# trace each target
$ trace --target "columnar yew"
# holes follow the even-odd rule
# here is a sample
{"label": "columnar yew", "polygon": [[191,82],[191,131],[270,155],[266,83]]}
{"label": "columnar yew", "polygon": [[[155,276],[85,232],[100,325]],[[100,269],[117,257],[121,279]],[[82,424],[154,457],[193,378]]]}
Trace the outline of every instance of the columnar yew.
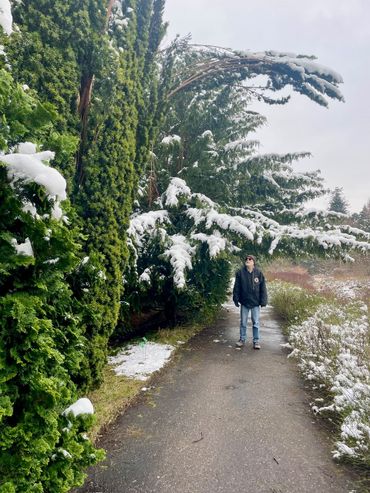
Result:
{"label": "columnar yew", "polygon": [[[100,280],[91,278],[88,286],[82,283],[80,274],[71,277],[71,285],[85,307],[84,318],[88,343],[83,371],[79,374],[78,385],[91,388],[101,380],[101,369],[105,362],[108,338],[116,326],[123,290],[122,273],[128,258],[126,246],[126,231],[140,172],[147,158],[153,124],[151,115],[155,108],[155,70],[154,57],[163,33],[162,15],[164,1],[140,0],[124,0],[115,2],[102,0],[80,0],[76,2],[57,0],[42,0],[36,3],[30,0],[26,0],[14,7],[14,19],[20,29],[9,48],[9,56],[18,80],[38,90],[44,101],[52,102],[58,109],[57,127],[69,134],[69,154],[54,162],[67,176],[72,204],[77,212],[78,219],[85,236],[83,251],[100,274]],[[52,131],[46,143],[50,149],[62,147]]]}

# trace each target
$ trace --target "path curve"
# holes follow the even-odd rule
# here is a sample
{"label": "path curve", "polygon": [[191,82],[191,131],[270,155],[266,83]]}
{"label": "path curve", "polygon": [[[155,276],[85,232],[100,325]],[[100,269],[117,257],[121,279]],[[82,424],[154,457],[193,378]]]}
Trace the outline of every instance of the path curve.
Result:
{"label": "path curve", "polygon": [[[92,469],[84,487],[79,489],[79,493],[307,493],[347,493],[355,489],[349,473],[331,460],[331,438],[309,411],[308,397],[293,361],[287,359],[287,351],[280,346],[284,341],[278,323],[274,320],[270,307],[261,310],[261,351],[253,350],[250,342],[243,350],[234,349],[234,344],[238,337],[239,313],[233,305],[227,305],[217,323],[196,336],[155,380],[154,388],[112,425],[99,445],[107,449],[107,460]],[[248,326],[248,336],[250,341],[251,332]]]}

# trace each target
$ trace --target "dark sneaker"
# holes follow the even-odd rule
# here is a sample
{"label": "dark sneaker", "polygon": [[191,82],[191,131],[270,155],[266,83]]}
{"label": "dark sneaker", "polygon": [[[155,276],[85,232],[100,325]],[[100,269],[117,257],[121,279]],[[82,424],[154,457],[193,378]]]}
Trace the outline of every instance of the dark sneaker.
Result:
{"label": "dark sneaker", "polygon": [[257,350],[261,349],[260,343],[257,341],[253,343],[253,348]]}
{"label": "dark sneaker", "polygon": [[242,348],[240,347],[243,347],[245,345],[245,341],[241,340],[240,340],[236,343],[236,347]]}

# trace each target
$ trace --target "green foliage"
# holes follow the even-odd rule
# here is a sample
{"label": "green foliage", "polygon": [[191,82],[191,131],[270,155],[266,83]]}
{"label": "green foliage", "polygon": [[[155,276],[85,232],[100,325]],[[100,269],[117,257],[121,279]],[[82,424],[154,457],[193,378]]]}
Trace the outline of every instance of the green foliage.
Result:
{"label": "green foliage", "polygon": [[[145,246],[139,252],[135,268],[128,268],[125,274],[125,281],[129,287],[123,307],[122,319],[123,323],[117,330],[117,336],[125,336],[130,329],[128,316],[132,313],[140,313],[152,310],[164,312],[167,323],[172,326],[181,321],[198,321],[214,314],[226,299],[231,270],[227,253],[222,253],[216,258],[210,257],[208,245],[200,243],[192,260],[192,268],[187,272],[186,284],[182,289],[176,285],[170,259],[165,257],[163,253],[170,244],[161,233],[143,241]],[[183,226],[177,225],[178,231],[184,232]],[[141,278],[139,274],[145,273],[145,279]]]}
{"label": "green foliage", "polygon": [[[131,237],[133,244],[132,265],[124,276],[129,294],[122,309],[122,314],[128,321],[130,312],[145,310],[164,310],[168,321],[173,323],[178,315],[188,315],[204,308],[210,300],[209,306],[218,306],[227,289],[227,282],[220,283],[218,277],[224,268],[223,264],[233,251],[254,252],[260,259],[271,256],[275,251],[296,256],[307,254],[340,254],[348,243],[348,227],[333,232],[326,216],[311,215],[304,210],[304,203],[325,193],[319,172],[295,173],[292,164],[307,153],[274,154],[260,155],[257,151],[259,143],[251,139],[251,134],[266,121],[262,116],[250,111],[248,105],[252,97],[250,87],[241,86],[240,80],[249,77],[244,67],[229,74],[222,73],[222,59],[228,60],[229,51],[210,47],[192,50],[186,40],[177,39],[162,55],[162,79],[168,93],[159,91],[159,131],[141,183],[140,192],[132,222],[141,224]],[[367,238],[355,232],[363,243],[350,240],[351,245],[366,248]],[[211,70],[207,76],[211,55],[221,69]],[[166,222],[157,218],[166,213]],[[216,247],[210,256],[210,244]],[[187,279],[179,282],[178,276]]]}
{"label": "green foliage", "polygon": [[[154,148],[155,157],[147,163],[145,190],[148,198],[148,205],[141,198],[141,204],[150,206],[154,199],[163,193],[172,177],[177,176],[184,180],[193,192],[200,192],[219,204],[228,207],[252,207],[280,221],[287,223],[295,221],[297,208],[308,200],[313,199],[325,193],[321,178],[318,172],[295,173],[292,166],[293,162],[302,157],[307,157],[307,153],[274,154],[262,155],[257,153],[259,143],[251,138],[252,133],[266,121],[260,114],[250,111],[248,105],[252,98],[247,89],[243,90],[238,80],[226,79],[213,84],[206,84],[206,89],[200,90],[190,89],[176,93],[166,107],[166,113],[161,122],[159,135]],[[191,51],[186,43],[177,41],[166,54],[163,63],[166,77],[173,81],[192,66],[196,66],[198,55]]]}
{"label": "green foliage", "polygon": [[78,91],[80,83],[80,73],[78,65],[78,57],[74,48],[87,33],[87,27],[85,22],[77,29],[76,20],[82,20],[80,14],[70,2],[42,0],[36,4],[31,1],[27,1],[13,5],[13,20],[20,27],[12,36],[6,47],[8,57],[12,66],[12,73],[18,82],[26,84],[42,98],[43,104],[53,104],[57,111],[57,114],[51,134],[44,139],[44,145],[51,150],[57,151],[61,148],[55,133],[62,134],[64,140],[74,141],[73,145],[63,146],[63,153],[58,153],[54,163],[62,172],[71,187],[74,173],[74,157],[76,150],[76,139],[78,135],[79,118],[76,111],[78,102]]}
{"label": "green foliage", "polygon": [[269,284],[269,295],[270,301],[274,308],[274,310],[283,322],[286,330],[289,325],[301,323],[314,313],[318,306],[326,301],[324,298],[313,292],[304,289],[296,285],[280,281],[275,281]]}
{"label": "green foliage", "polygon": [[[94,451],[91,443],[83,439],[81,433],[87,430],[89,422],[78,420],[69,433],[64,433],[65,419],[60,413],[76,398],[76,387],[71,379],[78,374],[85,343],[82,334],[78,308],[64,277],[76,267],[78,260],[77,236],[75,231],[63,223],[50,217],[51,205],[43,189],[33,184],[18,185],[15,190],[8,184],[5,167],[0,166],[0,250],[1,254],[0,275],[0,360],[1,364],[0,407],[0,491],[6,491],[5,485],[13,485],[16,491],[45,491],[62,492],[82,482],[82,468],[96,462],[101,453],[93,457]],[[13,246],[14,242],[20,244],[29,239],[33,252],[32,256],[18,253]],[[36,206],[39,217],[36,218],[22,208],[25,199]],[[67,450],[71,456],[66,459],[62,450]]]}
{"label": "green foliage", "polygon": [[[151,233],[141,235],[142,246],[132,257],[137,270],[133,267],[124,275],[129,293],[122,311],[126,316],[131,311],[164,309],[168,320],[173,322],[178,314],[189,315],[207,306],[219,306],[225,297],[230,270],[225,266],[230,255],[224,252],[210,258],[206,242],[200,246],[191,238],[194,233],[213,235],[212,228],[233,245],[255,252],[260,256],[267,255],[271,247],[271,240],[278,236],[280,248],[301,251],[301,247],[311,239],[305,238],[300,246],[298,238],[292,245],[289,235],[271,234],[271,226],[279,221],[289,224],[297,221],[296,213],[305,201],[324,194],[322,180],[318,173],[294,173],[292,163],[306,153],[257,155],[258,143],[249,136],[266,121],[262,116],[249,110],[250,93],[241,89],[239,77],[204,81],[204,86],[187,88],[172,95],[170,102],[161,94],[162,113],[159,119],[159,132],[141,184],[141,191],[136,210],[137,214],[160,209],[168,209],[169,222],[151,237]],[[187,40],[176,40],[163,56],[161,77],[166,88],[182,84],[180,78],[199,62],[199,54],[189,49]],[[186,286],[179,289],[174,282],[174,273],[166,254],[175,235],[183,235],[185,242],[197,252],[191,255],[191,267],[186,268]],[[179,194],[179,205],[172,208],[166,205],[166,191],[174,177],[183,180],[183,186],[191,188],[192,199],[188,200]],[[205,220],[192,220],[186,215],[194,207]],[[207,212],[211,215],[217,211],[216,218],[206,220]],[[240,232],[250,227],[250,234],[245,236]],[[150,282],[140,279],[150,274]],[[240,218],[244,225],[237,224]]]}
{"label": "green foliage", "polygon": [[55,110],[51,104],[47,103],[41,103],[35,96],[34,91],[23,89],[20,85],[15,83],[11,75],[4,69],[0,69],[0,112],[1,116],[0,137],[0,149],[3,151],[21,141],[27,141],[32,135],[33,141],[38,140],[42,137],[44,139],[47,132],[47,128],[51,127],[51,123],[56,117]]}

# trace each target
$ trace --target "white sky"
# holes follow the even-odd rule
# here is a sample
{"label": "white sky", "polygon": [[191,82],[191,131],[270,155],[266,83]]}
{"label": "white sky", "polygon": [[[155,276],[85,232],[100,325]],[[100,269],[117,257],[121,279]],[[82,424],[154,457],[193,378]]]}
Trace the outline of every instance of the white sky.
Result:
{"label": "white sky", "polygon": [[[194,42],[224,46],[244,50],[258,51],[271,49],[318,56],[318,62],[335,70],[342,75],[344,82],[341,87],[346,103],[330,101],[328,109],[321,107],[304,96],[294,95],[286,106],[271,106],[256,103],[254,108],[268,117],[268,125],[255,135],[261,142],[261,152],[279,152],[310,151],[313,155],[312,159],[301,160],[296,165],[296,169],[305,170],[320,169],[328,187],[332,189],[337,186],[342,187],[352,211],[359,211],[370,197],[370,104],[369,100],[370,76],[370,0],[364,0],[230,0],[167,0],[165,17],[170,23],[167,39],[172,39],[176,34],[185,35],[190,32]],[[327,208],[328,198],[318,200],[317,205]]]}

